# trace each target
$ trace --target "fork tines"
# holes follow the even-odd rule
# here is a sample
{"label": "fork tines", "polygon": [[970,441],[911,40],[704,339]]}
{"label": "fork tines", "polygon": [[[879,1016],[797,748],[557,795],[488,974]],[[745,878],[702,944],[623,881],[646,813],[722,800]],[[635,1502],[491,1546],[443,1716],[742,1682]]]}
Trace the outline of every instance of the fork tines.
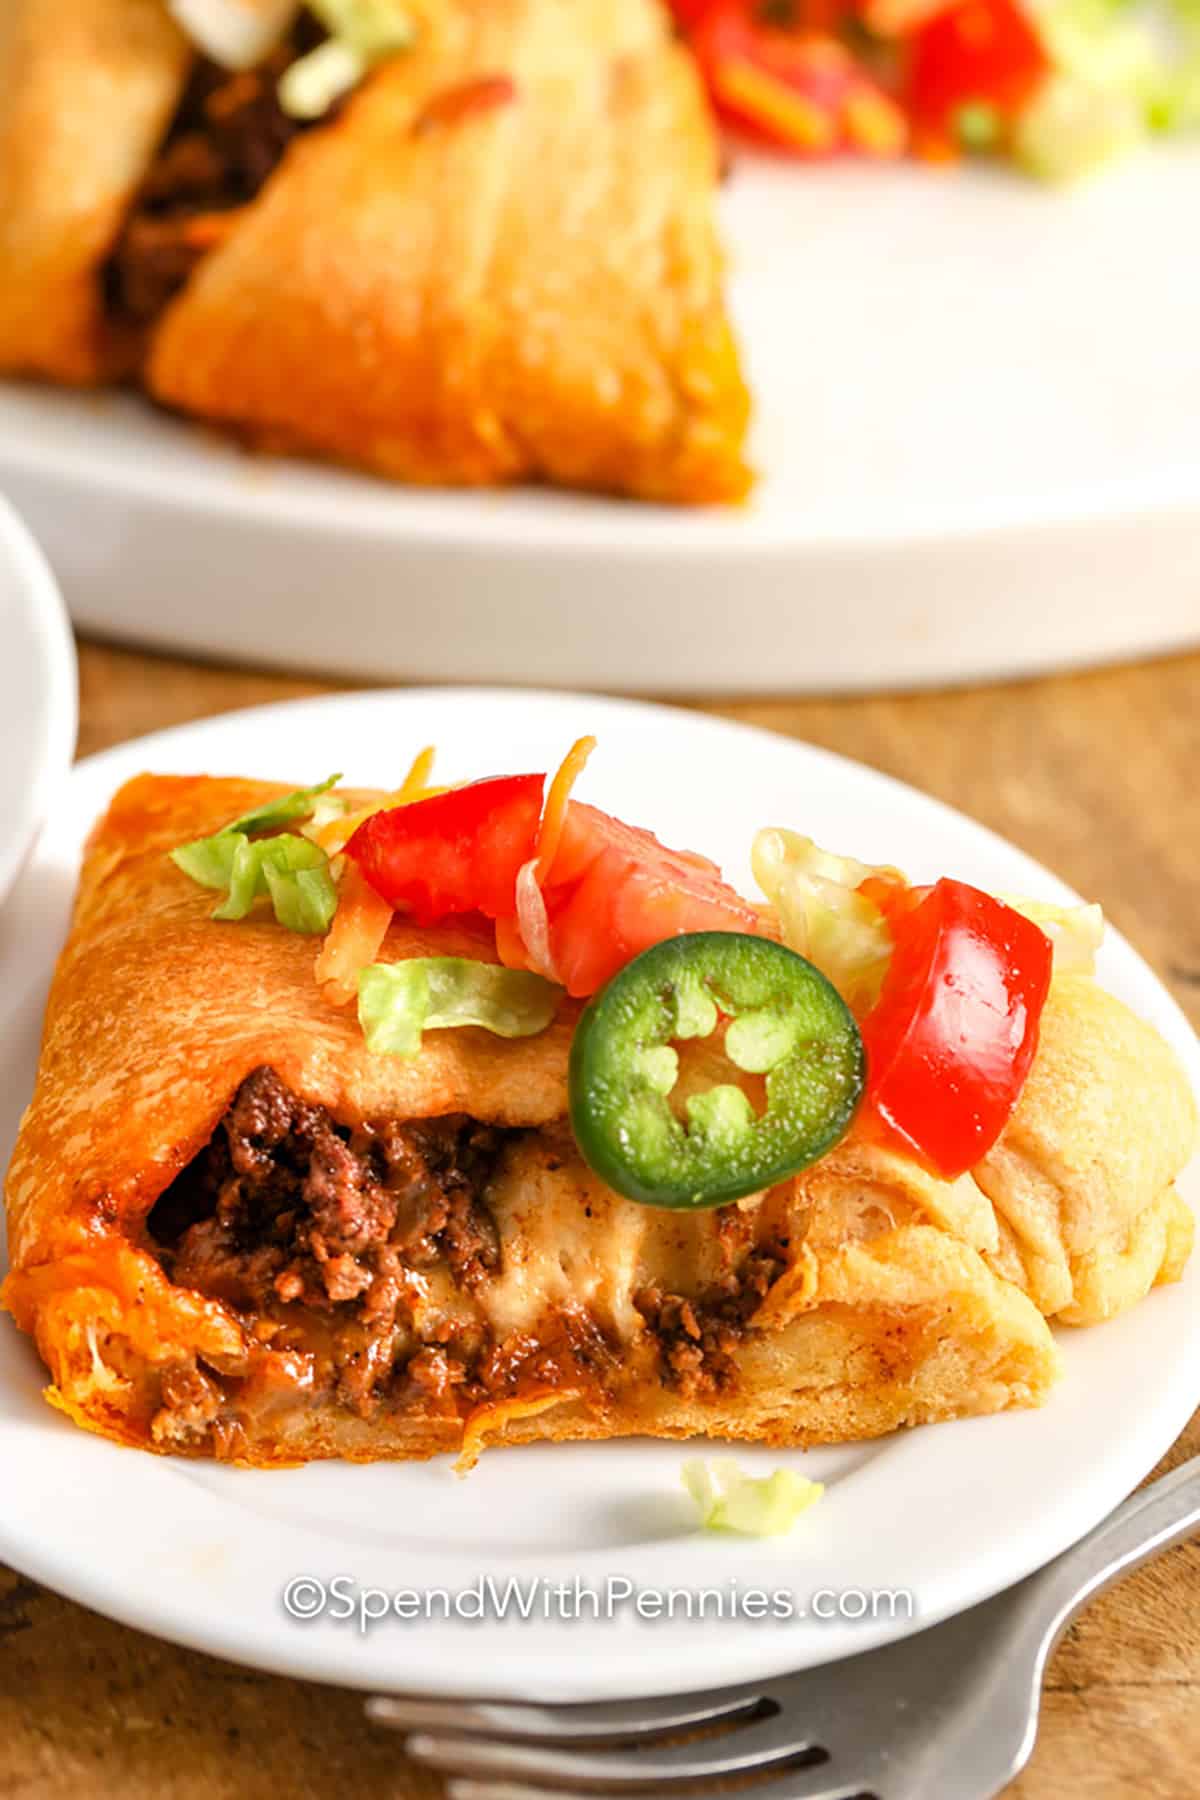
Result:
{"label": "fork tines", "polygon": [[[870,1800],[860,1785],[837,1779],[825,1751],[759,1692],[730,1690],[640,1702],[546,1707],[504,1702],[465,1703],[415,1698],[378,1697],[367,1704],[371,1719],[407,1733],[406,1752],[421,1764],[451,1777],[450,1800],[552,1800],[552,1795],[680,1793],[705,1783],[755,1775],[766,1777],[747,1791],[757,1800]],[[727,1726],[721,1737],[679,1742],[680,1734]]]}

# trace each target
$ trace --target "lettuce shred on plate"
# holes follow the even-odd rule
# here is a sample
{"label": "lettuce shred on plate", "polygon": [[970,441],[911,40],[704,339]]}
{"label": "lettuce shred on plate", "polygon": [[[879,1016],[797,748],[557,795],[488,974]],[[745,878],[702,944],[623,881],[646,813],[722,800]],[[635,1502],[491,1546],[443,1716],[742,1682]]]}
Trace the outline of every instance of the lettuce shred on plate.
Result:
{"label": "lettuce shred on plate", "polygon": [[819,1500],[825,1488],[783,1466],[764,1478],[747,1477],[733,1458],[717,1458],[710,1462],[695,1458],[685,1462],[680,1473],[683,1485],[698,1507],[703,1529],[760,1537],[782,1535],[790,1531],[801,1514]]}

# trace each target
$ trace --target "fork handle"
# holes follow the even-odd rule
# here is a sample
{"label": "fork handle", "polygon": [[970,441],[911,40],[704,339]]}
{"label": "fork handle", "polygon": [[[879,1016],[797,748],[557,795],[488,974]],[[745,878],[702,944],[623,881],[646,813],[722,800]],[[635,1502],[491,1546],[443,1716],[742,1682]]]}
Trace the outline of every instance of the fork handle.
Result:
{"label": "fork handle", "polygon": [[1200,1458],[1195,1456],[1158,1481],[1133,1493],[1097,1527],[1024,1584],[1029,1601],[1022,1620],[1025,1627],[1042,1638],[1041,1667],[1070,1621],[1098,1594],[1132,1570],[1200,1530]]}

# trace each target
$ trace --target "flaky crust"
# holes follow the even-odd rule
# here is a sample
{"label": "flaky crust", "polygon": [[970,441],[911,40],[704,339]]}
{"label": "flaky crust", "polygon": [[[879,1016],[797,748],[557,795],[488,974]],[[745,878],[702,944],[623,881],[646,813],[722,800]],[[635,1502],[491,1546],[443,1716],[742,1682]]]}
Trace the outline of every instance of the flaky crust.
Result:
{"label": "flaky crust", "polygon": [[[372,1116],[417,1117],[461,1110],[503,1125],[539,1125],[562,1116],[569,1016],[538,1038],[505,1042],[479,1030],[434,1034],[418,1060],[369,1056],[353,1011],[327,1004],[314,978],[315,941],[258,917],[237,925],[212,922],[213,897],[182,876],[165,853],[284,790],[260,782],[144,776],[124,786],[89,844],[70,937],[60,960],[47,1011],[37,1089],[7,1179],[10,1257],[18,1268],[85,1242],[98,1226],[134,1233],[159,1193],[207,1139],[237,1085],[255,1067],[268,1063],[292,1088],[349,1120]],[[387,954],[457,953],[494,958],[484,939],[451,930],[432,935],[396,925],[389,936]]]}
{"label": "flaky crust", "polygon": [[[1190,1151],[1195,1117],[1184,1077],[1158,1037],[1091,982],[1056,982],[1031,1083],[999,1147],[973,1175],[942,1183],[895,1150],[854,1133],[802,1177],[740,1206],[689,1215],[636,1206],[607,1191],[580,1161],[564,1122],[571,1005],[540,1038],[505,1043],[477,1031],[430,1033],[418,1059],[370,1057],[351,1014],[327,1004],[313,978],[314,944],[264,919],[220,926],[209,919],[213,899],[176,871],[164,852],[283,790],[262,783],[143,775],[123,788],[89,842],[72,929],[51,992],[37,1085],[6,1185],[13,1270],[3,1298],[37,1342],[53,1378],[50,1397],[86,1427],[147,1448],[197,1450],[155,1411],[160,1375],[185,1360],[257,1380],[274,1355],[249,1341],[247,1322],[218,1301],[170,1283],[143,1230],[151,1204],[208,1138],[244,1076],[262,1064],[345,1123],[466,1111],[485,1121],[541,1128],[518,1142],[487,1195],[501,1250],[497,1270],[470,1296],[439,1275],[439,1317],[469,1310],[499,1344],[549,1345],[567,1322],[618,1351],[605,1379],[535,1376],[465,1413],[432,1401],[359,1416],[331,1399],[254,1420],[233,1453],[263,1466],[337,1454],[364,1460],[462,1450],[469,1461],[485,1442],[702,1433],[774,1444],[849,1440],[916,1423],[1041,1402],[1057,1374],[1057,1353],[1042,1312],[1083,1320],[1108,1316],[1182,1268],[1185,1212],[1170,1183]],[[703,1393],[674,1384],[647,1319],[646,1292],[699,1297],[729,1272],[731,1249],[788,1248],[729,1355],[733,1379]],[[451,950],[488,956],[484,936],[392,926],[386,957]],[[1053,1216],[1021,1199],[1055,1192]],[[1139,1142],[1137,1123],[1155,1117],[1154,1145]],[[1017,1253],[1036,1238],[1040,1256]]]}
{"label": "flaky crust", "polygon": [[[407,482],[479,485],[535,479],[681,502],[736,499],[749,485],[741,449],[749,405],[723,304],[712,210],[717,147],[695,73],[656,0],[447,0],[428,11],[418,48],[378,69],[336,121],[295,146],[224,245],[212,253],[161,323],[148,361],[147,382],[160,401],[233,425],[256,443],[341,458]],[[457,97],[498,78],[513,83],[512,101],[458,108]]]}
{"label": "flaky crust", "polygon": [[1042,1017],[1038,1054],[1016,1111],[1001,1139],[975,1171],[975,1180],[994,1205],[1002,1229],[992,1266],[1026,1288],[1043,1312],[1071,1324],[1098,1323],[1136,1302],[1158,1281],[1178,1279],[1192,1247],[1194,1219],[1172,1184],[1191,1154],[1196,1135],[1196,1103],[1178,1059],[1156,1031],[1085,975],[1057,977]]}
{"label": "flaky crust", "polygon": [[193,54],[160,0],[6,0],[0,8],[0,370],[41,375],[69,383],[94,383],[117,371],[124,349],[105,329],[99,271],[178,101]]}

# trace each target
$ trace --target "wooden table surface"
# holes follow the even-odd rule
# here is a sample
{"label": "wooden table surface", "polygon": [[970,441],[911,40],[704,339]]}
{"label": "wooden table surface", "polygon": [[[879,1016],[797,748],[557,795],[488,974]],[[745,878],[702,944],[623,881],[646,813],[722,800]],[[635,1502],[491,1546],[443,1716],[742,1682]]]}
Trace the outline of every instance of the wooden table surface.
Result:
{"label": "wooden table surface", "polygon": [[[1200,1024],[1200,916],[1195,885],[1200,819],[1200,655],[1143,666],[960,693],[839,700],[763,700],[705,705],[706,709],[832,748],[919,785],[999,830],[1096,899],[1164,975],[1195,1023]],[[332,1793],[434,1799],[436,1784],[399,1758],[395,1740],[365,1727],[354,1695],[251,1672],[154,1641],[0,1570],[0,1798],[32,1800],[68,1795],[94,1800],[303,1800]],[[1039,1745],[1028,1771],[1008,1792],[1020,1800],[1177,1800],[1200,1789],[1200,1545],[1179,1547],[1095,1604],[1067,1635],[1050,1668]],[[225,670],[86,645],[81,648],[81,755],[153,729],[246,705],[330,690],[313,680]],[[1164,1466],[1200,1448],[1200,1414]],[[1038,1496],[1013,1493],[1013,1530]]]}

